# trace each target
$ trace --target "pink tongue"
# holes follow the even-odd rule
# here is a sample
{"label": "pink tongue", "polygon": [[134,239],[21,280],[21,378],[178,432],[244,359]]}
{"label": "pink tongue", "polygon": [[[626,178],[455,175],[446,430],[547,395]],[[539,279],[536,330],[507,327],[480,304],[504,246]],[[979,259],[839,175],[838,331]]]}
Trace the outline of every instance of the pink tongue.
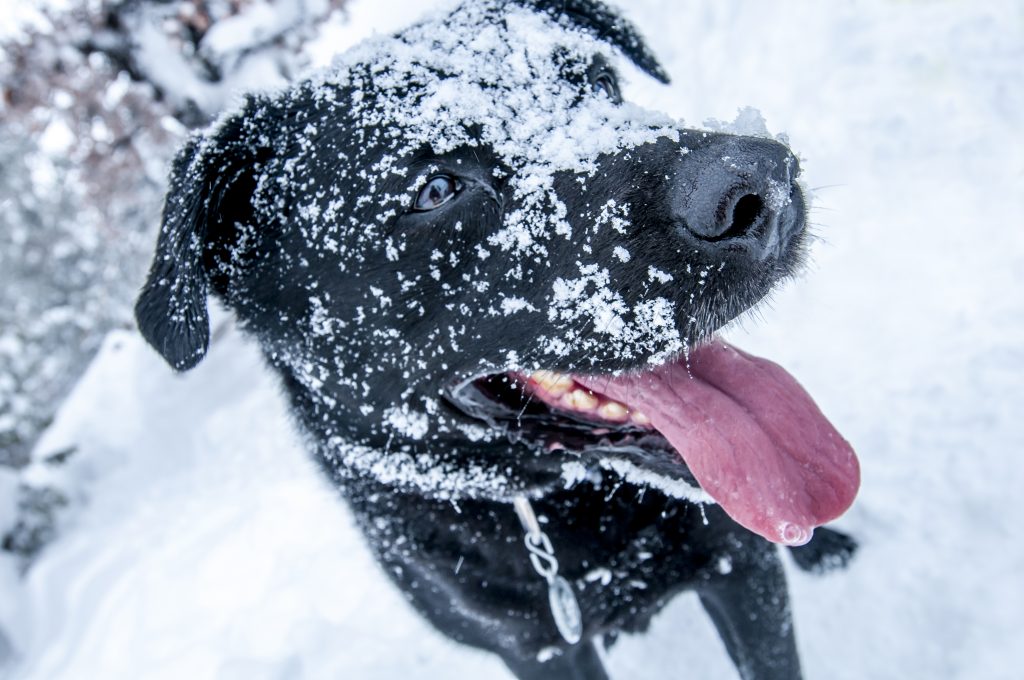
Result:
{"label": "pink tongue", "polygon": [[772,541],[794,546],[809,542],[814,528],[839,516],[850,506],[859,487],[859,464],[851,447],[827,420],[804,389],[783,368],[717,340],[690,352],[689,367],[684,359],[641,373],[613,378],[574,376],[579,384],[642,411],[683,458],[700,484],[736,522]]}

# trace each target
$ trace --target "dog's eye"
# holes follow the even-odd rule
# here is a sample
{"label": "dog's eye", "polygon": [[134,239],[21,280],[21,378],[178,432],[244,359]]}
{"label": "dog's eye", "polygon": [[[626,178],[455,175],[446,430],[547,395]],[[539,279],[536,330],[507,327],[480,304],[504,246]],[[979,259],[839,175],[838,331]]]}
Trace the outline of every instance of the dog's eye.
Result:
{"label": "dog's eye", "polygon": [[608,71],[604,71],[593,77],[592,86],[595,91],[607,97],[615,103],[621,103],[622,99],[617,80],[614,74]]}
{"label": "dog's eye", "polygon": [[462,188],[462,183],[457,179],[448,175],[439,175],[431,178],[420,191],[414,205],[415,211],[427,211],[435,209],[452,199]]}

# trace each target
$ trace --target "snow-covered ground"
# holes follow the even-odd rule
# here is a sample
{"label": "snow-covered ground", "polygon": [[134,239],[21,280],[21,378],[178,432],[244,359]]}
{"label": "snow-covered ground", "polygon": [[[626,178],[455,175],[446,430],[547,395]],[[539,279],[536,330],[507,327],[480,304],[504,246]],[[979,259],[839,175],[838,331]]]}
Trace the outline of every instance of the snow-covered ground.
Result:
{"label": "snow-covered ground", "polygon": [[[857,1],[633,0],[625,12],[643,29],[675,80],[670,87],[657,86],[630,69],[626,96],[698,124],[709,118],[732,119],[741,105],[759,107],[772,130],[787,132],[814,190],[815,259],[806,276],[779,292],[772,305],[729,331],[731,341],[782,363],[797,375],[859,452],[864,470],[860,499],[839,525],[861,538],[863,549],[849,572],[817,578],[790,571],[799,639],[808,678],[1019,678],[1016,654],[1024,640],[1024,349],[1024,6],[1016,0]],[[507,677],[498,661],[447,642],[416,617],[376,570],[347,514],[300,449],[275,386],[254,352],[222,317],[223,331],[203,365],[184,377],[176,376],[134,334],[113,334],[36,451],[35,476],[64,475],[61,485],[84,493],[63,533],[21,581],[11,564],[0,560],[0,623],[17,655],[0,673],[20,679],[94,678],[261,679]],[[621,641],[608,655],[615,678],[734,677],[718,639],[693,597],[671,605],[646,636]],[[423,0],[353,0],[349,21],[320,46],[323,55],[374,30],[390,30],[418,16]],[[0,526],[10,518],[8,479],[0,476]],[[59,469],[40,461],[73,445],[78,449]]]}

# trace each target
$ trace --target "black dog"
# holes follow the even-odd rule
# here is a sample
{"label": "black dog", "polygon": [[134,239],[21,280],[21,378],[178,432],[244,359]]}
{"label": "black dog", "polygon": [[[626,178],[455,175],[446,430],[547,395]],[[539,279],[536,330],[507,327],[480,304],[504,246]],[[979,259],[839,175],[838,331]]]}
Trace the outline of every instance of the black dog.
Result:
{"label": "black dog", "polygon": [[[606,678],[593,640],[641,630],[675,594],[696,588],[743,678],[796,678],[800,672],[777,542],[797,546],[851,503],[859,479],[854,455],[792,379],[777,367],[710,339],[715,330],[755,303],[799,266],[804,247],[804,204],[794,155],[776,141],[694,131],[622,101],[613,62],[619,52],[661,82],[668,79],[633,28],[599,2],[588,0],[480,0],[348,52],[329,73],[273,96],[257,96],[186,145],[174,165],[156,257],[136,312],[144,336],[180,371],[199,362],[208,347],[207,290],[230,305],[280,376],[310,444],[349,502],[381,564],[419,611],[451,638],[499,653],[518,678]],[[855,548],[847,536],[823,529],[794,555],[805,569],[846,561]]]}

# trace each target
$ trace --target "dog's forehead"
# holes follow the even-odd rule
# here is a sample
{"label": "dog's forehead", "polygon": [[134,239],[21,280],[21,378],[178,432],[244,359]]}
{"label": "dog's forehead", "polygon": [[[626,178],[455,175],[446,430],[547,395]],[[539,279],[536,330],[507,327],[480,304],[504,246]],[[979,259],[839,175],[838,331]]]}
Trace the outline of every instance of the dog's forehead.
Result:
{"label": "dog's forehead", "polygon": [[618,59],[611,46],[583,30],[565,25],[546,13],[507,3],[469,2],[450,13],[433,16],[392,37],[370,41],[343,55],[317,85],[324,95],[333,97],[334,87],[352,92],[350,101],[343,102],[356,124],[367,128],[386,127],[402,129],[403,145],[389,150],[400,155],[429,146],[438,155],[461,147],[487,144],[502,162],[513,168],[529,167],[535,177],[538,170],[587,172],[600,154],[610,153],[676,134],[676,124],[669,117],[628,104],[620,105],[586,91],[585,71],[598,55],[610,63]]}

